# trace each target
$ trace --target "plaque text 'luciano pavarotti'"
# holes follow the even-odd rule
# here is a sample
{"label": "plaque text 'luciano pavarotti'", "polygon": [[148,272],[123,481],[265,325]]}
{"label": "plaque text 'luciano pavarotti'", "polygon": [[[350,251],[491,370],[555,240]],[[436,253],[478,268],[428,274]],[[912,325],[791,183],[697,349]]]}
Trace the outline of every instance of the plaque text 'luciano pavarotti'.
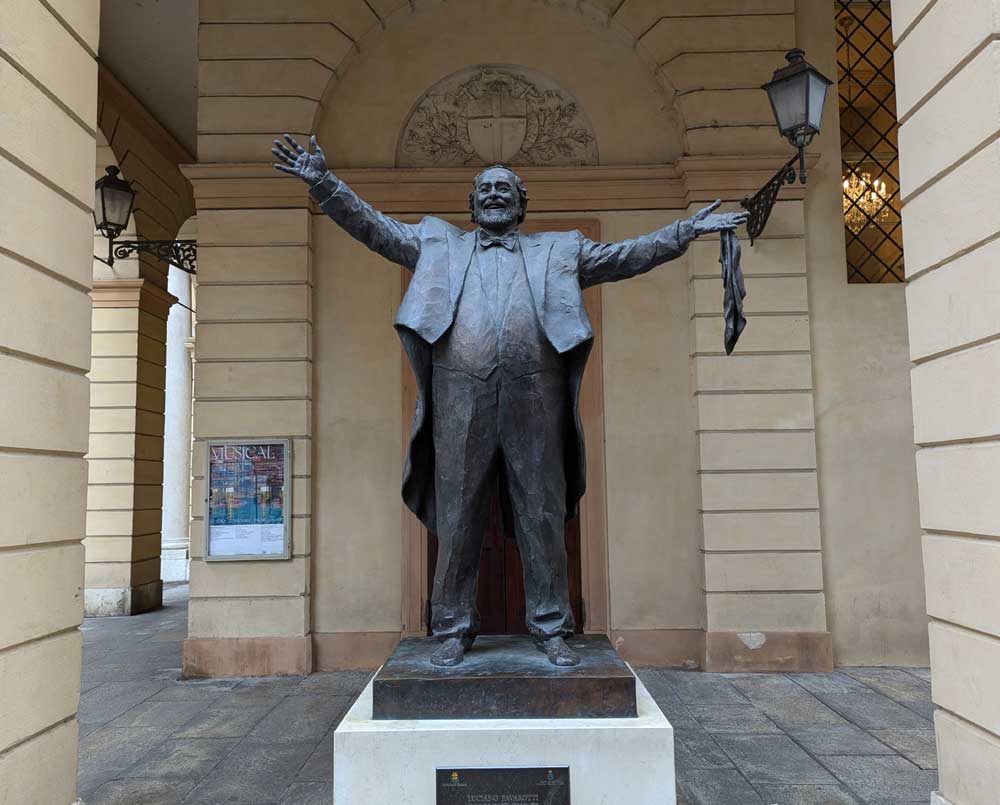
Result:
{"label": "plaque text 'luciano pavarotti'", "polygon": [[436,773],[436,805],[570,805],[569,767],[533,767],[529,768],[486,768],[438,769]]}

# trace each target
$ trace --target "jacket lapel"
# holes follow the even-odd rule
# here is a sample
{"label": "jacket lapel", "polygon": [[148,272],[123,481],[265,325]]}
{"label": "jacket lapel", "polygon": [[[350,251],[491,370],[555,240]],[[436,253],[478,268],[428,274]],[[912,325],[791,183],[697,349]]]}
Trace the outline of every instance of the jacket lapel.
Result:
{"label": "jacket lapel", "polygon": [[464,283],[472,259],[476,242],[476,235],[475,230],[463,233],[457,230],[448,232],[449,250],[449,261],[450,297],[451,310],[453,314]]}
{"label": "jacket lapel", "polygon": [[520,243],[525,262],[527,276],[539,322],[544,326],[545,294],[546,278],[548,267],[548,259],[552,244],[534,236],[521,234]]}

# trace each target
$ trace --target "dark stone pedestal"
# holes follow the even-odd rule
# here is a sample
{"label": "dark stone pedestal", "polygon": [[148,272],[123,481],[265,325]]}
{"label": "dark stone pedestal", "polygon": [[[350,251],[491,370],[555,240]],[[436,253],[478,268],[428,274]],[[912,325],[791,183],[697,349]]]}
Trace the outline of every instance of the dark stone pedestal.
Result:
{"label": "dark stone pedestal", "polygon": [[461,664],[447,669],[430,664],[429,657],[439,644],[434,638],[404,638],[373,680],[373,720],[406,719],[572,718],[633,718],[637,716],[635,677],[604,635],[577,635],[567,643],[580,654],[581,662],[571,668],[553,666],[528,636],[479,636]]}

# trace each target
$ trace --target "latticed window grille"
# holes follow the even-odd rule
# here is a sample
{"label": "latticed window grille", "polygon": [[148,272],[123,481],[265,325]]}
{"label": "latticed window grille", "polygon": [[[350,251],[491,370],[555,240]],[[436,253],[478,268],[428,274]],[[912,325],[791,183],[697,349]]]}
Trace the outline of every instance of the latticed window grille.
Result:
{"label": "latticed window grille", "polygon": [[903,238],[900,211],[897,124],[890,3],[886,0],[835,0],[840,119],[844,190],[843,195],[844,227],[847,256],[848,281],[854,283],[900,282],[904,280]]}

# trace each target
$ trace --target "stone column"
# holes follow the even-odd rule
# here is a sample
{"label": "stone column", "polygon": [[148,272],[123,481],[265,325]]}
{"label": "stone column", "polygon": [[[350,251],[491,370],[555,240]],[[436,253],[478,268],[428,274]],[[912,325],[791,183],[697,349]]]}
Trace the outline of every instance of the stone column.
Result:
{"label": "stone column", "polygon": [[91,250],[99,11],[97,2],[45,4],[36,0],[13,0],[4,4],[0,38],[0,97],[4,98],[0,128],[0,270],[5,285],[0,310],[0,482],[3,504],[0,546],[0,802],[68,803],[74,800],[78,735],[76,716],[80,690],[82,597],[87,435]]}
{"label": "stone column", "polygon": [[160,554],[163,482],[163,423],[166,353],[166,321],[174,297],[147,279],[95,281],[93,293],[93,324],[90,398],[91,402],[87,516],[85,612],[86,616],[133,615],[161,606]]}
{"label": "stone column", "polygon": [[168,290],[179,300],[171,309],[167,323],[166,360],[166,378],[164,422],[163,508],[161,554],[161,575],[164,582],[188,580],[191,464],[192,372],[192,358],[189,348],[192,332],[192,309],[191,276],[172,266],[170,270]]}
{"label": "stone column", "polygon": [[893,16],[906,271],[914,421],[930,645],[941,790],[935,801],[979,805],[995,802],[1000,786],[1000,605],[1000,513],[997,490],[1000,463],[1000,191],[1000,0],[914,0],[893,5]]}
{"label": "stone column", "polygon": [[763,236],[752,246],[743,242],[742,262],[747,288],[746,312],[752,321],[731,357],[724,350],[718,238],[695,241],[689,252],[693,389],[697,411],[706,606],[705,670],[716,671],[763,670],[829,670],[832,666],[832,643],[827,629],[820,535],[805,246],[802,201],[778,202]]}
{"label": "stone column", "polygon": [[[198,313],[194,379],[194,442],[191,543],[189,636],[183,650],[184,675],[226,675],[300,674],[312,671],[310,572],[312,326],[310,220],[304,190],[271,176],[272,168],[261,165],[259,187],[245,191],[250,204],[273,192],[295,191],[295,209],[221,209],[211,197],[211,177],[239,176],[239,167],[198,165],[188,172],[200,192]],[[205,441],[209,439],[287,437],[293,439],[292,518],[292,558],[272,561],[205,561]]]}

